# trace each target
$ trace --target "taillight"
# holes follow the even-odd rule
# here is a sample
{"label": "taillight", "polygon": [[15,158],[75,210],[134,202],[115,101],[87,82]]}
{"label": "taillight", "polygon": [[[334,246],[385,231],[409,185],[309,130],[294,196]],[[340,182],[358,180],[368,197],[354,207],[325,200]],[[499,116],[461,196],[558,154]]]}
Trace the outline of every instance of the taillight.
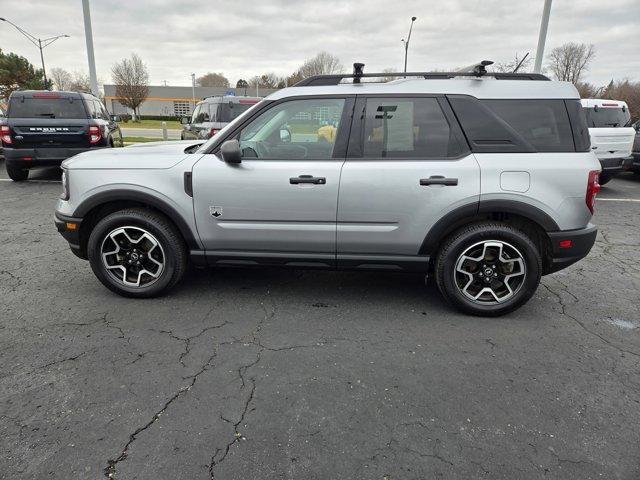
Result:
{"label": "taillight", "polygon": [[101,138],[101,134],[100,129],[98,126],[92,125],[93,126],[89,126],[89,130],[88,134],[89,136],[90,144],[94,144],[99,142]]}
{"label": "taillight", "polygon": [[220,131],[220,129],[214,128],[213,127],[210,131],[210,135],[208,136],[212,137]]}
{"label": "taillight", "polygon": [[597,194],[600,190],[600,184],[598,183],[600,170],[593,170],[589,172],[588,181],[585,200],[587,206],[592,214],[594,213],[595,199]]}
{"label": "taillight", "polygon": [[10,127],[7,125],[1,125],[0,128],[0,138],[1,142],[8,145],[12,144],[11,131]]}

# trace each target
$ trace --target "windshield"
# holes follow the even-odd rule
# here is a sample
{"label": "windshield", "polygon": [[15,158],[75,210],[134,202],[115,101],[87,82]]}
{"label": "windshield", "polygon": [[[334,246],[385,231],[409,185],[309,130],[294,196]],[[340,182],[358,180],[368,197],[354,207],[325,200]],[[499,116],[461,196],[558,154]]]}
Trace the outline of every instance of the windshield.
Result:
{"label": "windshield", "polygon": [[249,109],[259,101],[257,100],[248,102],[250,101],[233,102],[223,103],[219,105],[218,116],[218,122],[230,122],[236,118]]}
{"label": "windshield", "polygon": [[630,125],[630,114],[628,109],[605,107],[589,108],[585,108],[585,112],[588,125],[591,128],[625,127]]}
{"label": "windshield", "polygon": [[224,138],[225,134],[229,129],[233,129],[236,125],[244,119],[251,115],[253,111],[254,111],[265,103],[265,100],[263,100],[258,103],[252,105],[241,114],[232,121],[222,128],[217,134],[213,136],[206,142],[200,146],[196,153],[204,153],[207,151],[222,138]]}
{"label": "windshield", "polygon": [[9,109],[9,117],[18,118],[46,118],[69,119],[76,119],[87,118],[87,114],[83,105],[82,100],[69,98],[23,98],[11,98]]}

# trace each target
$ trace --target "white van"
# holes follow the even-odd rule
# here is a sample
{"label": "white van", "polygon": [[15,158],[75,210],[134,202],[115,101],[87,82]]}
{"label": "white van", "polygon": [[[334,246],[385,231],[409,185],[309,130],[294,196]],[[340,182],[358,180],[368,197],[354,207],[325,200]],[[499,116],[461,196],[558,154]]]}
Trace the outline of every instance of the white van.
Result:
{"label": "white van", "polygon": [[602,171],[599,181],[601,185],[606,183],[616,174],[631,168],[632,162],[632,148],[636,131],[631,126],[631,118],[627,104],[622,101],[602,99],[582,99],[581,103],[585,112],[591,140],[591,147],[601,163]]}

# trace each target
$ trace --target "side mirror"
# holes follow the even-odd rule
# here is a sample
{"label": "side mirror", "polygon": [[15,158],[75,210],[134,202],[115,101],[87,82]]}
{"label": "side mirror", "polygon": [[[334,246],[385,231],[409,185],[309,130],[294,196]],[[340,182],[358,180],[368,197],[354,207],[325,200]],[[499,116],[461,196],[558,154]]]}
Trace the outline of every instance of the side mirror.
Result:
{"label": "side mirror", "polygon": [[182,117],[181,120],[181,124],[183,125],[187,125],[191,123],[190,121],[190,117]]}
{"label": "side mirror", "polygon": [[291,134],[290,130],[286,128],[282,128],[279,133],[280,135],[280,139],[282,143],[290,143],[291,141]]}
{"label": "side mirror", "polygon": [[242,155],[239,144],[238,140],[232,139],[224,142],[221,146],[220,150],[223,160],[227,163],[233,164],[237,164],[241,163]]}

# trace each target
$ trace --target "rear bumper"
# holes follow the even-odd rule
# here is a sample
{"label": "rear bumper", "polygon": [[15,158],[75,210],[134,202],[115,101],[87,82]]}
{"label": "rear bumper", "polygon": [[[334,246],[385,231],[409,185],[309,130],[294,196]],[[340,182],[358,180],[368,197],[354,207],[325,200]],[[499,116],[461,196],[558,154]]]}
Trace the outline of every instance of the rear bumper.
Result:
{"label": "rear bumper", "polygon": [[621,158],[601,159],[599,160],[601,165],[602,171],[603,174],[612,175],[631,169],[633,164],[633,155],[628,157]]}
{"label": "rear bumper", "polygon": [[632,165],[631,169],[637,172],[640,172],[640,152],[634,152],[632,155],[632,160],[633,158]]}
{"label": "rear bumper", "polygon": [[54,214],[54,222],[58,231],[68,243],[73,253],[83,259],[87,259],[86,252],[83,253],[80,242],[80,226],[83,219],[71,217],[56,212]]}
{"label": "rear bumper", "polygon": [[[597,231],[597,227],[590,223],[585,229],[551,232],[547,232],[550,239],[552,248],[551,257],[551,264],[548,273],[554,273],[569,266],[587,256],[595,242]],[[566,247],[561,247],[561,242],[567,242],[570,241],[570,246]]]}
{"label": "rear bumper", "polygon": [[28,148],[9,148],[5,147],[4,150],[5,161],[9,164],[23,168],[28,168],[36,166],[58,166],[66,159],[78,154],[92,149],[88,147],[66,148],[50,148],[46,149]]}

